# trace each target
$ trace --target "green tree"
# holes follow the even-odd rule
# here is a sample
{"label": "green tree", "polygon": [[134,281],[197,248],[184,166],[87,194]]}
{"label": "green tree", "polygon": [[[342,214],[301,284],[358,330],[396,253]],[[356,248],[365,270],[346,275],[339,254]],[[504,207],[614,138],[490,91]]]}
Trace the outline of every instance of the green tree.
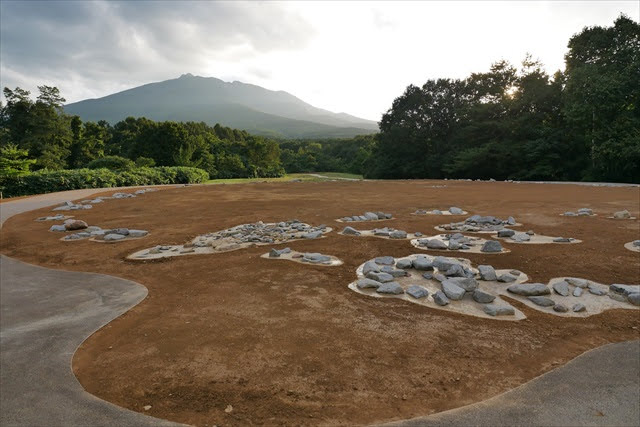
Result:
{"label": "green tree", "polygon": [[28,158],[28,151],[23,149],[19,149],[15,144],[8,144],[0,147],[0,177],[15,176],[25,175],[29,173],[31,167],[36,161]]}

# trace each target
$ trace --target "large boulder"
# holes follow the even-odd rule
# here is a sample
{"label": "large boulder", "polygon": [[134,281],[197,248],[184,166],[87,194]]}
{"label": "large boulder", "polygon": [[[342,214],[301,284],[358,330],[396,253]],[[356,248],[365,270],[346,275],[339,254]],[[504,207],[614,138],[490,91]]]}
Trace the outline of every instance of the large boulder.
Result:
{"label": "large boulder", "polygon": [[356,283],[356,286],[360,289],[376,289],[382,285],[383,284],[379,282],[371,279],[365,278],[361,278],[363,279],[359,279]]}
{"label": "large boulder", "polygon": [[376,292],[382,294],[389,294],[396,295],[404,293],[404,290],[401,285],[396,282],[386,282],[388,283],[384,283],[376,289]]}
{"label": "large boulder", "polygon": [[372,212],[365,212],[364,215],[367,220],[378,220],[379,218],[377,214]]}
{"label": "large boulder", "polygon": [[419,299],[427,297],[429,293],[427,289],[421,286],[415,285],[411,285],[407,288],[406,293],[415,299]]}
{"label": "large boulder", "polygon": [[545,307],[551,307],[555,305],[556,303],[550,298],[543,296],[529,296],[528,299],[534,303],[534,304]]}
{"label": "large boulder", "polygon": [[372,260],[369,261],[365,262],[363,266],[363,275],[367,276],[370,272],[379,272],[381,267]]}
{"label": "large boulder", "polygon": [[384,283],[393,281],[394,277],[390,274],[382,272],[373,272],[373,271],[366,274],[366,277],[379,282]]}
{"label": "large boulder", "polygon": [[490,281],[495,281],[497,280],[497,276],[494,268],[490,265],[478,265],[478,268],[481,280]]}
{"label": "large boulder", "polygon": [[88,225],[85,221],[79,220],[67,220],[69,221],[65,221],[65,228],[70,231],[77,230],[85,229],[89,226]]}
{"label": "large boulder", "polygon": [[426,246],[429,249],[447,249],[447,246],[443,241],[435,239],[432,239],[427,241]]}
{"label": "large boulder", "polygon": [[515,284],[508,287],[506,290],[514,294],[524,296],[534,296],[547,295],[551,293],[550,289],[546,285],[539,283],[533,283],[529,284]]}
{"label": "large boulder", "polygon": [[430,271],[434,270],[434,267],[432,261],[424,257],[418,257],[412,261],[413,268],[420,271]]}
{"label": "large boulder", "polygon": [[473,292],[472,297],[476,302],[484,304],[490,303],[494,301],[496,297],[479,289],[475,289]]}
{"label": "large boulder", "polygon": [[483,245],[481,249],[481,252],[492,253],[497,253],[502,252],[503,249],[500,243],[500,242],[493,240],[487,240]]}
{"label": "large boulder", "polygon": [[440,271],[446,271],[450,269],[453,265],[459,264],[460,263],[456,260],[446,257],[440,256],[438,256],[434,258],[433,262],[433,266],[439,270]]}
{"label": "large boulder", "polygon": [[454,300],[461,300],[464,296],[466,292],[462,287],[458,286],[458,284],[450,280],[446,280],[442,282],[442,289],[445,294],[449,299]]}
{"label": "large boulder", "polygon": [[513,307],[507,306],[500,306],[492,304],[486,304],[483,309],[486,314],[493,316],[514,315],[515,311]]}
{"label": "large boulder", "polygon": [[440,290],[433,294],[433,298],[435,303],[440,306],[445,306],[449,304],[449,300],[445,294],[441,291]]}
{"label": "large boulder", "polygon": [[454,278],[449,278],[444,281],[447,282],[452,283],[462,288],[467,292],[471,292],[475,290],[478,286],[477,282],[474,278],[460,277],[452,277]]}
{"label": "large boulder", "polygon": [[565,280],[554,283],[552,286],[554,291],[558,294],[562,296],[569,296],[569,289],[568,284]]}
{"label": "large boulder", "polygon": [[503,230],[499,230],[497,236],[505,238],[510,237],[516,234],[517,233],[513,230],[507,229],[501,229]]}

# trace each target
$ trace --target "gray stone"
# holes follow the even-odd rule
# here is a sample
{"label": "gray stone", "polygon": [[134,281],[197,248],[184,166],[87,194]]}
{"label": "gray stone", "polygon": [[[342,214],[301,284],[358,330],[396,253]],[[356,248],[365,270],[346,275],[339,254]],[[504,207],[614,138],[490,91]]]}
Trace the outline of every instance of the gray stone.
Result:
{"label": "gray stone", "polygon": [[525,233],[517,233],[512,236],[511,237],[512,240],[516,242],[525,242],[530,241],[531,238],[530,235],[529,235]]}
{"label": "gray stone", "polygon": [[395,277],[404,277],[408,275],[408,274],[405,270],[401,269],[395,269],[394,267],[390,266],[383,266],[381,269],[382,272],[390,274]]}
{"label": "gray stone", "polygon": [[426,272],[422,274],[422,277],[427,280],[429,280],[433,279],[433,272]]}
{"label": "gray stone", "polygon": [[578,214],[581,214],[592,215],[593,213],[592,209],[586,208],[581,208],[578,210]]}
{"label": "gray stone", "polygon": [[378,272],[381,270],[380,269],[379,265],[374,262],[376,261],[371,260],[366,262],[365,262],[363,266],[363,275],[367,276],[366,275],[371,272]]}
{"label": "gray stone", "polygon": [[487,281],[495,281],[497,280],[497,276],[494,268],[490,265],[478,265],[478,268],[481,279]]}
{"label": "gray stone", "polygon": [[440,290],[433,294],[433,298],[435,303],[440,306],[445,306],[449,304],[449,300],[445,294],[441,291]]}
{"label": "gray stone", "polygon": [[636,247],[640,247],[640,240],[635,240],[632,242],[632,246]]}
{"label": "gray stone", "polygon": [[442,241],[436,239],[432,239],[427,241],[426,246],[427,248],[432,249],[447,249],[447,245]]}
{"label": "gray stone", "polygon": [[483,245],[481,249],[481,252],[492,253],[497,253],[502,252],[502,247],[500,243],[500,242],[493,240],[487,240]]}
{"label": "gray stone", "polygon": [[569,310],[565,305],[561,304],[556,304],[552,307],[554,311],[564,313],[569,311]]}
{"label": "gray stone", "polygon": [[462,244],[458,241],[454,240],[450,240],[448,245],[448,249],[451,250],[459,250],[462,248]]}
{"label": "gray stone", "polygon": [[357,236],[361,234],[361,233],[352,227],[348,226],[343,229],[342,234],[347,235],[355,235]]}
{"label": "gray stone", "polygon": [[368,220],[377,220],[379,219],[377,214],[372,212],[365,212],[364,217]]}
{"label": "gray stone", "polygon": [[437,215],[441,215],[443,214],[442,211],[435,209],[431,211],[431,214]]}
{"label": "gray stone", "polygon": [[627,299],[629,303],[634,304],[632,305],[640,306],[640,292],[636,293],[630,293],[627,295]]}
{"label": "gray stone", "polygon": [[432,261],[424,257],[418,257],[412,261],[413,268],[420,271],[433,271],[434,267]]}
{"label": "gray stone", "polygon": [[517,277],[509,273],[503,273],[505,274],[501,274],[497,279],[497,281],[505,283],[508,283],[513,282],[517,280]]}
{"label": "gray stone", "polygon": [[384,215],[385,219],[391,219],[393,217],[392,214],[388,213],[385,213]]}
{"label": "gray stone", "polygon": [[391,275],[387,273],[381,272],[373,272],[373,271],[366,274],[366,277],[379,282],[384,283],[393,281],[394,277]]}
{"label": "gray stone", "polygon": [[488,304],[483,307],[484,312],[489,315],[494,316],[510,315],[514,315],[515,311],[513,307],[507,306],[500,306],[492,304]]}
{"label": "gray stone", "polygon": [[365,278],[361,278],[363,279],[359,279],[356,283],[356,286],[360,289],[376,289],[383,284],[379,282],[371,279]]}
{"label": "gray stone", "polygon": [[121,235],[126,236],[129,234],[129,230],[126,228],[119,228],[115,229],[112,229],[108,231],[108,234],[117,234]]}
{"label": "gray stone", "polygon": [[511,225],[515,225],[516,223],[515,219],[513,218],[515,217],[509,216],[507,220],[506,221],[507,224]]}
{"label": "gray stone", "polygon": [[404,293],[404,291],[401,285],[396,282],[386,282],[388,283],[384,283],[376,289],[377,294],[378,293],[385,294],[391,294],[396,295]]}
{"label": "gray stone", "polygon": [[467,292],[471,292],[475,290],[478,286],[477,282],[474,278],[460,277],[454,277],[452,278],[447,278],[446,282],[453,283],[458,286],[462,288]]}
{"label": "gray stone", "polygon": [[389,236],[392,239],[406,239],[407,237],[407,232],[402,230],[396,230],[392,232],[391,232]]}
{"label": "gray stone", "polygon": [[599,288],[593,287],[589,287],[589,292],[597,296],[602,296],[607,294],[607,292]]}
{"label": "gray stone", "polygon": [[501,229],[503,230],[499,230],[497,236],[500,237],[510,237],[514,235],[515,235],[516,232],[514,230],[506,229]]}
{"label": "gray stone", "polygon": [[433,279],[438,280],[436,281],[442,282],[446,280],[448,278],[440,273],[436,273],[434,274],[433,275]]}
{"label": "gray stone", "polygon": [[554,291],[558,294],[565,297],[569,295],[569,289],[568,284],[565,280],[554,283],[552,286]]}
{"label": "gray stone", "polygon": [[104,240],[107,241],[116,241],[121,240],[126,238],[126,236],[122,234],[113,233],[109,233],[104,236]]}
{"label": "gray stone", "polygon": [[569,243],[573,240],[572,238],[558,237],[559,238],[554,238],[553,241],[555,243]]}
{"label": "gray stone", "polygon": [[629,219],[631,216],[629,211],[627,210],[623,210],[614,213],[613,216],[616,219]]}
{"label": "gray stone", "polygon": [[433,266],[439,270],[440,271],[446,271],[450,269],[453,265],[455,265],[459,264],[459,262],[450,258],[441,256],[438,256],[434,258],[433,262]]}
{"label": "gray stone", "polygon": [[407,269],[412,268],[412,261],[408,259],[401,259],[396,262],[396,268],[403,269]]}
{"label": "gray stone", "polygon": [[143,230],[130,229],[129,232],[128,236],[131,237],[143,237],[147,235],[149,231]]}
{"label": "gray stone", "polygon": [[449,210],[450,213],[454,215],[461,215],[465,212],[463,210],[457,207],[450,207]]}
{"label": "gray stone", "polygon": [[532,236],[536,234],[532,231],[534,230],[529,230],[525,233],[530,236]]}
{"label": "gray stone", "polygon": [[395,264],[395,260],[394,257],[390,256],[385,256],[381,257],[378,257],[374,259],[375,263],[381,265],[393,265]]}
{"label": "gray stone", "polygon": [[304,233],[302,237],[306,239],[315,239],[323,235],[322,231],[314,231],[305,234]]}
{"label": "gray stone", "polygon": [[464,296],[466,292],[464,289],[459,286],[454,282],[450,280],[446,280],[442,282],[442,289],[445,294],[449,299],[456,300],[461,300]]}
{"label": "gray stone", "polygon": [[414,235],[416,237],[421,237],[423,234],[420,232],[415,232]]}
{"label": "gray stone", "polygon": [[625,295],[625,296],[631,293],[640,293],[640,285],[635,285],[617,284],[613,284],[611,285],[610,286],[610,290],[616,293]]}
{"label": "gray stone", "polygon": [[582,288],[586,288],[588,285],[588,281],[584,279],[576,278],[566,278],[565,280],[570,284],[577,287]]}
{"label": "gray stone", "polygon": [[533,283],[529,284],[515,284],[508,287],[507,290],[512,293],[523,296],[534,296],[547,295],[551,293],[550,289],[546,285],[539,283]]}
{"label": "gray stone", "polygon": [[496,297],[479,289],[475,289],[473,292],[472,297],[476,302],[484,304],[490,303],[494,301]]}
{"label": "gray stone", "polygon": [[67,231],[65,225],[52,225],[49,230],[49,231],[58,232],[63,232]]}
{"label": "gray stone", "polygon": [[426,298],[429,294],[429,293],[427,289],[421,286],[415,285],[411,285],[407,288],[406,293],[416,299]]}
{"label": "gray stone", "polygon": [[572,310],[575,312],[582,312],[586,310],[586,306],[585,308],[584,304],[578,303],[573,305]]}
{"label": "gray stone", "polygon": [[627,300],[627,298],[623,295],[611,292],[608,294],[611,299],[612,299],[619,302],[626,302]]}
{"label": "gray stone", "polygon": [[573,291],[573,296],[576,297],[580,297],[583,293],[583,289],[579,287],[575,287]]}
{"label": "gray stone", "polygon": [[563,216],[570,216],[572,217],[577,216],[576,212],[568,211],[564,213]]}
{"label": "gray stone", "polygon": [[318,263],[330,263],[332,257],[318,253],[304,253],[302,260],[303,262]]}
{"label": "gray stone", "polygon": [[534,304],[545,307],[550,307],[555,305],[556,303],[551,299],[547,297],[541,296],[530,296],[529,295],[528,300],[532,301]]}

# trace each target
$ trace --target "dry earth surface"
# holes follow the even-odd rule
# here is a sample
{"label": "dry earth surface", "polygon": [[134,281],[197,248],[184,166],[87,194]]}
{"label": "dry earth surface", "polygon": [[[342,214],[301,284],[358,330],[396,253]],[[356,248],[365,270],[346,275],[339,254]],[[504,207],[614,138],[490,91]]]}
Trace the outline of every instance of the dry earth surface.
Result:
{"label": "dry earth surface", "polygon": [[[553,277],[572,276],[607,283],[640,283],[640,257],[622,246],[640,235],[638,220],[607,220],[606,215],[624,208],[639,217],[639,188],[446,181],[352,182],[266,183],[228,186],[197,186],[168,189],[133,199],[107,200],[90,210],[72,212],[75,217],[104,228],[127,227],[151,231],[146,238],[103,245],[89,241],[66,242],[34,218],[51,214],[50,207],[12,217],[3,226],[1,248],[4,255],[50,268],[111,274],[145,284],[150,293],[143,302],[93,335],[79,349],[73,359],[73,370],[87,391],[116,404],[141,412],[162,418],[197,425],[261,424],[280,425],[344,425],[374,423],[426,415],[483,400],[515,387],[574,358],[585,351],[607,343],[640,338],[640,311],[613,310],[586,318],[563,318],[541,313],[510,299],[529,318],[515,323],[454,314],[398,300],[369,298],[346,288],[356,277],[355,269],[364,261],[383,254],[401,257],[417,252],[407,240],[389,240],[338,235],[335,230],[322,240],[287,242],[293,250],[334,255],[345,263],[333,268],[264,259],[265,246],[209,255],[178,257],[140,263],[124,260],[129,253],[156,245],[185,243],[198,235],[256,221],[275,222],[295,218],[313,225],[330,224],[349,213],[382,210],[394,214],[393,228],[433,235],[433,227],[446,221],[443,217],[410,215],[422,206],[459,206],[471,214],[513,216],[524,225],[518,229],[553,236],[570,236],[584,241],[575,245],[540,245],[504,244],[512,252],[500,255],[451,253],[498,268],[519,269],[530,276],[530,282],[546,282]],[[561,212],[587,206],[599,215],[594,217],[560,217]]]}

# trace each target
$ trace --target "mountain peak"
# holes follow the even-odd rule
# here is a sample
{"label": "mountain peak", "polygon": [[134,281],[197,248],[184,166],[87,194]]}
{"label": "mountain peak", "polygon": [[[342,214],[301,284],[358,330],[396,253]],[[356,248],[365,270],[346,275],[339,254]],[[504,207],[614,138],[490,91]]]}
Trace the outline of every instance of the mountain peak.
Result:
{"label": "mountain peak", "polygon": [[181,79],[186,78],[190,78],[194,77],[194,75],[190,73],[185,73],[180,76]]}

